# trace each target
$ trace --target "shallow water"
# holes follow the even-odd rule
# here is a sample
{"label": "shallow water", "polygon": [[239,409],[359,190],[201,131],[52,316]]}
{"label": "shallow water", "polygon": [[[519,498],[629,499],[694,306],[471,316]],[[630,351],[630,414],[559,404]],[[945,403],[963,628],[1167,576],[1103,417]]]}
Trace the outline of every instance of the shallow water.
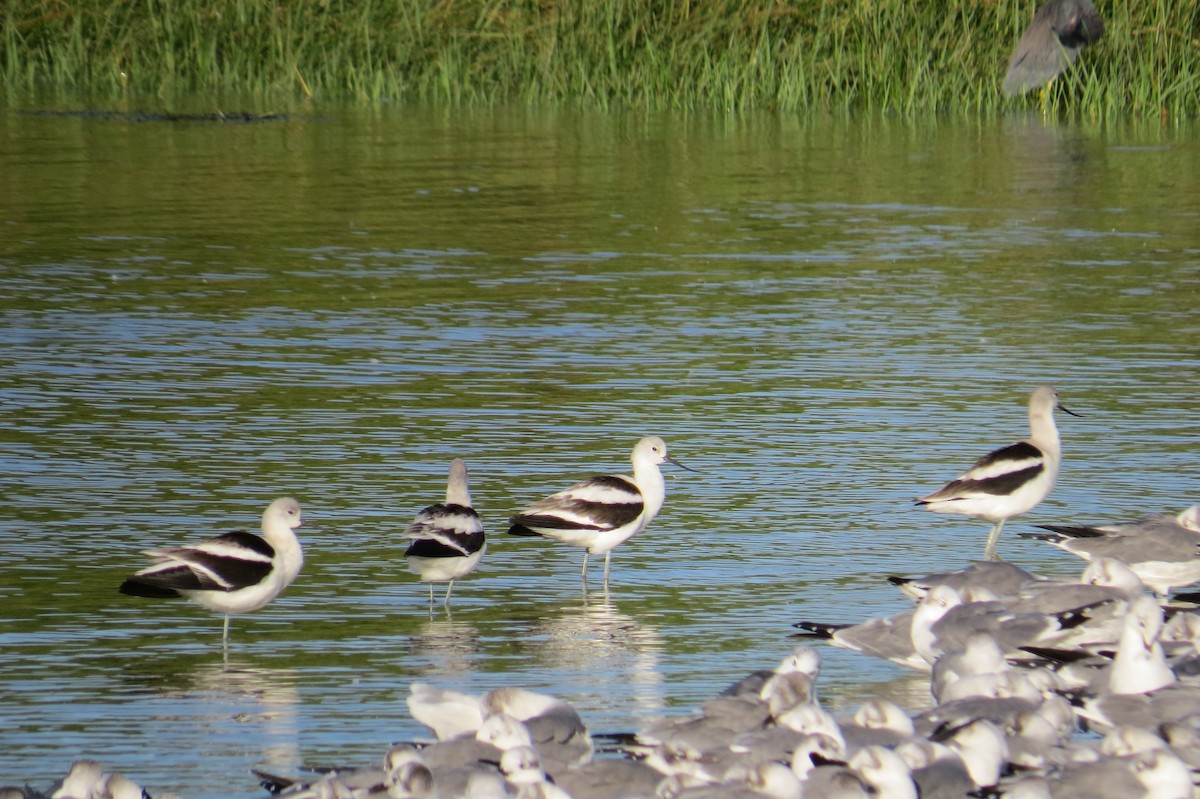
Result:
{"label": "shallow water", "polygon": [[[987,123],[582,113],[551,110],[324,109],[265,124],[178,123],[34,115],[10,107],[0,118],[0,437],[0,712],[0,781],[46,785],[86,754],[156,790],[196,797],[262,796],[249,768],[376,761],[389,742],[423,735],[403,703],[415,679],[470,692],[516,684],[575,702],[594,731],[626,731],[657,715],[684,712],[750,670],[773,665],[796,644],[790,624],[801,619],[853,621],[905,607],[881,576],[960,568],[981,554],[987,523],[914,510],[910,499],[940,485],[990,448],[1027,435],[1024,401],[1035,384],[1052,380],[1079,419],[1060,416],[1066,464],[1054,495],[1005,530],[1000,553],[1047,574],[1077,574],[1083,563],[1016,534],[1036,523],[1120,520],[1195,503],[1200,306],[1200,142],[1194,130],[1092,129],[1019,116]],[[220,648],[220,619],[192,606],[122,597],[115,586],[142,563],[140,549],[254,525],[269,500],[288,493],[302,501],[307,562],[302,577],[268,608],[234,620],[227,662]],[[669,469],[667,505],[648,531],[614,553],[612,590],[580,584],[578,549],[502,535],[508,513],[593,472],[625,470],[635,440],[660,433],[695,474]],[[403,566],[401,533],[419,508],[441,499],[451,457],[465,456],[491,547],[479,571],[456,584],[451,612],[427,609],[427,591]],[[879,693],[920,703],[926,682],[854,654],[827,649],[821,695],[839,712]]]}

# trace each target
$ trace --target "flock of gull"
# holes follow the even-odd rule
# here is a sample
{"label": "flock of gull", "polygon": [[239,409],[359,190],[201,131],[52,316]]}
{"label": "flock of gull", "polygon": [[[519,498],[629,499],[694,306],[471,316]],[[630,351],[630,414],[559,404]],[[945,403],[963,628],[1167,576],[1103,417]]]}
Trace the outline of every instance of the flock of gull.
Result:
{"label": "flock of gull", "polygon": [[[810,645],[799,647],[772,670],[747,674],[688,716],[659,719],[636,731],[594,734],[574,708],[557,698],[510,686],[477,697],[414,682],[407,701],[411,715],[431,730],[428,740],[395,744],[377,765],[345,769],[304,769],[297,773],[255,772],[266,790],[286,799],[570,799],[834,798],[839,799],[1127,799],[1196,799],[1200,749],[1200,596],[1177,591],[1200,580],[1200,506],[1109,526],[1048,526],[1021,536],[1041,539],[1088,562],[1078,580],[1047,579],[998,559],[995,548],[1003,523],[1039,504],[1053,489],[1062,455],[1053,411],[1065,409],[1052,386],[1038,386],[1029,398],[1030,437],[987,454],[947,485],[915,501],[929,510],[991,521],[984,559],[962,570],[916,578],[889,578],[914,604],[893,616],[850,625],[800,621],[793,636],[854,650],[930,675],[931,708],[912,712],[884,699],[870,699],[847,718],[836,718],[820,704],[817,685],[821,657]],[[303,519],[297,501],[282,497],[263,514],[262,535],[232,532],[197,544],[148,551],[153,563],[121,584],[123,593],[154,597],[182,596],[225,616],[225,641],[229,616],[263,607],[297,577],[304,559],[294,531]],[[662,507],[665,494],[660,465],[673,462],[661,437],[646,437],[632,450],[633,476],[593,477],[530,505],[511,517],[509,534],[550,538],[585,549],[583,579],[589,554],[605,554],[605,584],[612,550],[645,528]],[[409,565],[432,587],[465,577],[487,551],[482,525],[471,504],[465,462],[452,462],[445,502],[423,509],[407,531]],[[0,789],[0,799],[139,799],[150,794],[119,773],[107,773],[93,760],[78,760],[61,783],[45,792],[13,787]]]}

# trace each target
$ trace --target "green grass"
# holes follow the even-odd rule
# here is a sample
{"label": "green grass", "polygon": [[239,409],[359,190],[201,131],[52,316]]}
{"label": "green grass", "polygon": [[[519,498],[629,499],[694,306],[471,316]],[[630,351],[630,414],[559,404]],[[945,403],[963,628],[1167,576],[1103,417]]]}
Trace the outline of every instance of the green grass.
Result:
{"label": "green grass", "polygon": [[1042,107],[1049,113],[1095,118],[1132,115],[1176,120],[1196,117],[1200,108],[1200,14],[1195,0],[1118,0],[1098,5],[1108,24],[1103,41],[1085,51],[1076,67],[1044,91],[1013,101],[999,92],[1009,53],[1036,7],[1031,0],[796,0],[792,2],[611,0],[604,2],[465,0],[279,0],[10,0],[4,5],[0,57],[3,84],[10,91],[52,87],[112,95],[167,96],[180,92],[250,92],[279,102],[292,98],[355,98],[373,102],[420,100],[457,104],[572,101],[598,106],[753,108],[985,114],[1016,106]]}

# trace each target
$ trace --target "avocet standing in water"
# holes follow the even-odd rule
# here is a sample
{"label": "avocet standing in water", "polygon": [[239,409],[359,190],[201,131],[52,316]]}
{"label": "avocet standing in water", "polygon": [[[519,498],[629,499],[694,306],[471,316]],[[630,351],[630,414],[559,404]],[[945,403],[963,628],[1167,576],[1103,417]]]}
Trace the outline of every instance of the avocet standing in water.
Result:
{"label": "avocet standing in water", "polygon": [[993,523],[985,548],[984,559],[997,559],[996,544],[1005,521],[1028,511],[1045,499],[1054,487],[1059,470],[1061,458],[1060,438],[1052,415],[1056,409],[1078,416],[1060,404],[1056,390],[1051,385],[1042,385],[1034,390],[1029,401],[1030,437],[1015,444],[998,449],[982,457],[967,471],[937,491],[915,501],[936,513],[953,513],[985,519]]}
{"label": "avocet standing in water", "polygon": [[272,502],[262,516],[262,537],[246,531],[230,532],[196,544],[150,550],[144,553],[155,562],[124,581],[119,590],[127,595],[157,598],[184,597],[209,610],[224,614],[223,642],[228,643],[229,616],[257,610],[270,602],[295,580],[303,565],[303,552],[294,530],[302,525],[302,512],[297,500],[285,497]]}
{"label": "avocet standing in water", "polygon": [[444,603],[448,605],[454,580],[462,577],[473,571],[486,551],[485,533],[480,518],[472,506],[467,466],[463,459],[457,458],[451,462],[445,502],[428,507],[419,512],[404,536],[412,541],[405,553],[409,567],[420,575],[420,579],[430,583],[430,606],[434,601],[434,582],[448,582]]}
{"label": "avocet standing in water", "polygon": [[643,530],[661,509],[665,498],[665,484],[659,466],[667,462],[694,472],[669,456],[666,443],[659,436],[641,438],[632,451],[633,476],[605,475],[590,478],[532,504],[511,518],[509,534],[521,536],[542,536],[585,549],[582,574],[586,581],[587,555],[605,554],[604,585],[608,584],[612,550]]}

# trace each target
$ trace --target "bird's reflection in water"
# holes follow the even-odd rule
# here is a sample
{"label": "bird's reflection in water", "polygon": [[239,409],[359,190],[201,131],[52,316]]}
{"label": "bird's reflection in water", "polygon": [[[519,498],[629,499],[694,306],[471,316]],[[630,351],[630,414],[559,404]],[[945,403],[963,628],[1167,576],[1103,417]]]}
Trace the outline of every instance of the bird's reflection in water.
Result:
{"label": "bird's reflection in water", "polygon": [[295,764],[301,762],[298,740],[299,724],[297,714],[300,698],[297,686],[298,675],[291,670],[267,669],[249,666],[235,661],[198,675],[198,683],[215,692],[240,708],[234,717],[241,729],[229,730],[231,742],[244,746],[247,740],[258,742],[257,755],[259,762],[271,764]]}
{"label": "bird's reflection in water", "polygon": [[432,613],[429,620],[420,624],[409,640],[410,654],[423,663],[419,672],[436,676],[438,680],[451,679],[478,670],[481,653],[480,632],[474,624],[454,617],[448,608],[441,617]]}
{"label": "bird's reflection in water", "polygon": [[664,708],[663,676],[660,670],[660,659],[665,647],[658,630],[620,611],[607,591],[588,593],[586,582],[580,603],[563,607],[554,615],[548,614],[537,621],[534,632],[544,636],[537,641],[536,651],[540,667],[568,672],[572,702],[586,718],[589,711],[601,714],[610,710],[622,718],[639,720],[658,717]]}
{"label": "bird's reflection in water", "polygon": [[[154,755],[155,764],[169,777],[151,779],[148,775],[144,782],[184,793],[197,779],[201,783],[210,776],[203,772],[212,754],[220,753],[244,766],[239,773],[248,774],[250,768],[261,766],[280,767],[301,764],[299,739],[300,711],[299,675],[292,669],[261,668],[235,656],[197,663],[193,661],[169,664],[158,663],[154,673],[127,674],[128,680],[142,682],[141,690],[149,690],[155,698],[141,703],[147,710],[139,732]],[[198,752],[207,753],[205,758],[196,757]]]}

